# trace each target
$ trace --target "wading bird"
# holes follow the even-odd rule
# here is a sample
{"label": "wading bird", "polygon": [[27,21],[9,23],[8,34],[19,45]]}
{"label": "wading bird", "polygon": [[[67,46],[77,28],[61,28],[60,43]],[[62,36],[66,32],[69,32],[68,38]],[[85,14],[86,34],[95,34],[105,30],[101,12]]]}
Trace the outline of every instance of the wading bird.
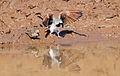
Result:
{"label": "wading bird", "polygon": [[[49,34],[52,35],[50,34],[54,34],[59,37],[60,37],[59,32],[60,34],[60,29],[59,31],[60,27],[64,28],[62,27],[66,26],[71,23],[75,22],[77,20],[83,15],[81,11],[63,11],[59,13],[57,17],[54,17],[56,16],[52,13],[48,13],[43,20],[43,24],[42,22],[43,26],[41,27],[46,27],[49,29],[45,32],[47,32],[46,36],[45,36],[46,38]],[[39,18],[41,18],[40,16]]]}

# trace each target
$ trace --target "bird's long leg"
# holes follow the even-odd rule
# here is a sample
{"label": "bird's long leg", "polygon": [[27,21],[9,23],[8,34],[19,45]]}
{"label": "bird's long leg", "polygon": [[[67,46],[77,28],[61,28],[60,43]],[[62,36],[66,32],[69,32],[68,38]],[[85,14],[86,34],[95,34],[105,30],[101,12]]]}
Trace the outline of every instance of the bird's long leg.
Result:
{"label": "bird's long leg", "polygon": [[53,37],[52,33],[50,33],[50,37]]}
{"label": "bird's long leg", "polygon": [[59,29],[57,30],[56,31],[58,38],[63,38],[60,36],[60,32]]}

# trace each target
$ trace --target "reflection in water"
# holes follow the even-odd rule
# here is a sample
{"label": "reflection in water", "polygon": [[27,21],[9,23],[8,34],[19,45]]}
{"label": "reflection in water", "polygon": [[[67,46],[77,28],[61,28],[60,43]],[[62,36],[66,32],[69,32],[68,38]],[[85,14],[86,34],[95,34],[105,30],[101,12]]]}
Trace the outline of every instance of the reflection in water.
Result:
{"label": "reflection in water", "polygon": [[[40,75],[47,76],[51,75],[55,76],[57,74],[60,76],[64,75],[67,76],[73,75],[78,76],[87,76],[90,74],[93,76],[113,76],[120,75],[120,43],[118,42],[116,43],[112,42],[108,43],[104,42],[105,43],[99,42],[95,43],[85,44],[66,46],[62,45],[58,46],[47,46],[49,45],[43,46],[30,45],[26,47],[25,48],[25,49],[20,46],[17,46],[17,49],[11,48],[10,49],[7,47],[9,49],[4,48],[1,52],[0,50],[0,61],[1,59],[0,65],[1,69],[0,70],[0,76],[28,76],[32,75],[35,76]],[[20,47],[21,49],[19,50]]]}
{"label": "reflection in water", "polygon": [[39,49],[35,47],[32,46],[30,47],[26,50],[30,51],[30,53],[34,55],[36,57],[40,57],[39,54]]}
{"label": "reflection in water", "polygon": [[43,65],[48,68],[51,68],[56,65],[60,68],[68,68],[69,66],[69,70],[74,71],[75,71],[79,72],[80,70],[80,66],[75,63],[76,62],[81,58],[82,55],[83,57],[83,54],[79,53],[76,54],[73,50],[59,49],[59,45],[57,46],[50,46],[49,50],[45,55],[44,53]]}
{"label": "reflection in water", "polygon": [[55,49],[51,47],[50,48],[49,53],[48,53],[51,58],[54,64],[55,63],[60,64],[61,63],[60,59],[59,48],[58,46],[56,49]]}
{"label": "reflection in water", "polygon": [[43,49],[39,49],[36,47],[30,47],[26,50],[29,50],[29,53],[33,54],[33,55],[41,60],[44,67],[46,67],[50,69],[57,66],[58,67],[62,69],[66,69],[66,67],[69,71],[73,71],[78,72],[80,71],[80,67],[76,62],[80,60],[80,59],[84,57],[84,53],[82,53],[79,51],[73,49],[67,48],[67,46],[64,47],[59,45],[55,46],[51,45],[52,46],[48,46],[47,49],[41,50]]}
{"label": "reflection in water", "polygon": [[50,48],[47,54],[44,54],[44,56],[43,65],[49,68],[53,67],[52,66],[52,65],[57,64],[58,64],[58,67],[61,63],[61,57],[63,56],[63,52],[60,52],[59,47],[59,45],[55,47],[51,46],[50,47]]}

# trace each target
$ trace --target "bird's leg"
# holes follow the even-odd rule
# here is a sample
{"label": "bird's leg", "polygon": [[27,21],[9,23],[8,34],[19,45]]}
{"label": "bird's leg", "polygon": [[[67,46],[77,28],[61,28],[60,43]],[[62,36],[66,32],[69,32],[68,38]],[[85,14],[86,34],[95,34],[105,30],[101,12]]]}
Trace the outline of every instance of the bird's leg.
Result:
{"label": "bird's leg", "polygon": [[50,33],[50,37],[53,37],[52,33]]}
{"label": "bird's leg", "polygon": [[60,31],[58,30],[56,30],[56,31],[58,38],[62,38],[60,35]]}

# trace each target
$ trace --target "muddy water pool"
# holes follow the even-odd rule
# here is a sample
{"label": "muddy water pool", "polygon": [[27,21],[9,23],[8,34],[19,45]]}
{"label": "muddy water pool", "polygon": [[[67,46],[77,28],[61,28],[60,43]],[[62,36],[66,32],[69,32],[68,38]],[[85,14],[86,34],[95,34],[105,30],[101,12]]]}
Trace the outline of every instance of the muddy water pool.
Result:
{"label": "muddy water pool", "polygon": [[75,44],[62,44],[44,45],[11,45],[1,46],[0,49],[0,76],[74,76],[72,75],[79,76],[120,76],[120,41],[97,41],[93,42],[83,42]]}

